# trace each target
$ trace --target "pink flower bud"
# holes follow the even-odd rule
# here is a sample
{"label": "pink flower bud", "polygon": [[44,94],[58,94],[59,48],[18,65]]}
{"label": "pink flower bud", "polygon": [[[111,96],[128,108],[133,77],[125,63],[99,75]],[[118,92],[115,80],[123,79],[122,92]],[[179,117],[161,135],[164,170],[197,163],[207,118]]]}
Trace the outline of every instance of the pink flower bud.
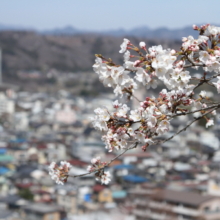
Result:
{"label": "pink flower bud", "polygon": [[149,146],[148,142],[147,144],[142,146],[142,150],[145,152],[146,151],[148,146]]}
{"label": "pink flower bud", "polygon": [[193,29],[196,30],[198,30],[198,26],[197,25],[193,25]]}
{"label": "pink flower bud", "polygon": [[140,42],[139,44],[140,48],[145,49],[146,47],[146,43],[144,42]]}
{"label": "pink flower bud", "polygon": [[186,37],[182,37],[182,41],[185,42],[188,40]]}
{"label": "pink flower bud", "polygon": [[136,60],[134,63],[134,67],[136,67],[142,62],[140,60]]}
{"label": "pink flower bud", "polygon": [[171,51],[171,55],[174,55],[176,52],[173,48]]}

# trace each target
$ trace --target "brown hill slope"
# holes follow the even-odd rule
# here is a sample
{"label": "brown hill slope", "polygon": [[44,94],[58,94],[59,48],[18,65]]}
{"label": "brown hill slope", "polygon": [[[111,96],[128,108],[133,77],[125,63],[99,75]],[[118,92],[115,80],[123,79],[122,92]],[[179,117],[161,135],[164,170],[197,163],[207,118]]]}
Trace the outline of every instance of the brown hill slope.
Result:
{"label": "brown hill slope", "polygon": [[[94,54],[97,53],[102,54],[107,58],[111,57],[116,63],[122,63],[123,56],[118,53],[123,38],[121,37],[90,35],[60,36],[51,36],[41,35],[34,32],[4,31],[0,32],[0,47],[2,48],[3,56],[3,73],[6,75],[13,75],[20,70],[39,70],[44,72],[51,68],[63,71],[69,71],[73,72],[80,71],[87,71],[91,70],[95,59]],[[131,41],[133,43],[137,45],[141,41],[145,41],[148,47],[154,45],[161,44],[166,47],[177,49],[180,47],[180,42],[176,41],[143,39],[127,36]]]}

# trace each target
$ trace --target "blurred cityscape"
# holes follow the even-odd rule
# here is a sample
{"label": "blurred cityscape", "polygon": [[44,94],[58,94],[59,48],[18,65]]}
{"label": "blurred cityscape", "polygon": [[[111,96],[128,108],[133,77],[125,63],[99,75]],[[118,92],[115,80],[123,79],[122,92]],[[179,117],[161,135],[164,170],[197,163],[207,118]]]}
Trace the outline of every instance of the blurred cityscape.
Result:
{"label": "blurred cityscape", "polygon": [[[58,162],[66,160],[73,166],[70,175],[84,174],[93,157],[100,156],[103,161],[111,161],[119,152],[107,152],[101,138],[101,134],[92,128],[89,118],[97,107],[105,106],[110,109],[115,98],[111,90],[103,87],[96,74],[92,72],[92,67],[95,53],[105,55],[120,63],[123,59],[118,55],[119,46],[124,38],[115,36],[82,33],[75,35],[51,34],[40,34],[35,32],[12,30],[1,30],[0,35],[0,46],[2,53],[0,73],[0,134],[0,220],[129,220],[184,220],[195,219],[220,220],[220,119],[216,118],[215,127],[205,130],[203,122],[195,125],[170,141],[163,144],[149,147],[146,152],[142,152],[140,147],[131,151],[114,161],[109,168],[112,178],[110,185],[102,185],[96,181],[93,174],[77,178],[69,178],[65,185],[57,185],[53,182],[48,174],[48,165],[53,161]],[[141,39],[146,41],[148,47],[160,43],[165,47],[177,49],[182,45],[180,41]],[[172,120],[172,130],[161,138],[167,138],[183,127],[190,119],[185,116],[179,119]],[[132,36],[131,40],[135,45],[140,41],[140,37]],[[139,97],[146,97],[146,91],[140,91]],[[218,100],[217,94],[210,93],[211,98]],[[134,101],[127,103],[131,107],[138,104]],[[148,95],[154,95],[152,91],[148,91]]]}

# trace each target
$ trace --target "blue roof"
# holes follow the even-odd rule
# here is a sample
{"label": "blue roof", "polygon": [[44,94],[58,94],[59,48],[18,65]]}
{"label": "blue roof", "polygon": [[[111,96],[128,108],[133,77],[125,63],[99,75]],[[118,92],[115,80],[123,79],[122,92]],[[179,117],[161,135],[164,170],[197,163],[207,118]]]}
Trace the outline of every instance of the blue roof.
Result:
{"label": "blue roof", "polygon": [[124,180],[129,182],[136,183],[141,183],[149,181],[147,180],[149,179],[140,176],[134,175],[127,175],[121,178],[125,179]]}
{"label": "blue roof", "polygon": [[115,198],[125,198],[127,196],[127,192],[122,190],[120,191],[113,191],[112,193],[112,197]]}
{"label": "blue roof", "polygon": [[118,169],[128,169],[129,170],[134,169],[134,166],[129,164],[118,164],[120,165],[116,165],[115,164],[114,169],[120,170]]}
{"label": "blue roof", "polygon": [[6,148],[0,148],[0,154],[4,154],[8,151],[7,150]]}
{"label": "blue roof", "polygon": [[14,157],[10,156],[12,155],[4,154],[0,154],[0,162],[10,162],[14,160]]}
{"label": "blue roof", "polygon": [[10,140],[10,143],[23,143],[27,142],[27,140],[22,138],[16,138],[18,139]]}
{"label": "blue roof", "polygon": [[5,167],[0,167],[0,175],[4,175],[5,173],[9,172],[9,169]]}
{"label": "blue roof", "polygon": [[84,197],[84,201],[89,202],[91,202],[91,194],[85,194]]}

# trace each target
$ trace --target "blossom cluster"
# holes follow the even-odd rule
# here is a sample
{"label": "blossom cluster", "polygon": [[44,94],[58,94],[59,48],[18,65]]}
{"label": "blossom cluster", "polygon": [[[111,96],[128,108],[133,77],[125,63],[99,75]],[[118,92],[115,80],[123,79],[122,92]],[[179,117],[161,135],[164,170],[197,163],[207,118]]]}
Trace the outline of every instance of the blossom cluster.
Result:
{"label": "blossom cluster", "polygon": [[[160,45],[147,48],[146,42],[140,42],[138,47],[134,45],[127,38],[122,42],[119,53],[123,54],[124,63],[121,65],[114,63],[111,59],[107,59],[100,54],[96,54],[96,59],[93,68],[98,75],[101,82],[107,87],[112,87],[115,95],[120,97],[112,103],[114,111],[110,111],[105,107],[95,109],[95,116],[91,118],[94,128],[104,133],[102,139],[108,151],[128,150],[132,144],[137,143],[141,145],[144,152],[148,146],[156,143],[157,137],[164,134],[169,131],[171,119],[181,115],[194,115],[194,122],[202,118],[206,119],[206,127],[214,125],[213,117],[216,113],[216,109],[220,107],[220,104],[213,101],[208,97],[208,93],[198,88],[204,84],[213,87],[220,93],[220,28],[207,24],[200,27],[194,25],[193,29],[198,31],[199,35],[196,40],[193,36],[183,37],[181,47],[179,51],[172,49],[165,49]],[[95,172],[96,178],[106,185],[110,180],[110,173],[103,170],[109,163],[101,162],[100,158],[94,158],[88,168],[89,173]],[[147,95],[144,100],[140,100],[136,97],[135,93],[139,88],[154,89],[159,85],[164,87],[156,97]],[[136,99],[140,103],[132,109],[128,104],[118,100],[124,96],[129,99]],[[203,72],[199,76],[190,72],[190,68]],[[57,181],[55,173],[52,177]]]}
{"label": "blossom cluster", "polygon": [[61,161],[59,166],[54,162],[51,163],[49,167],[49,174],[54,181],[58,184],[62,184],[62,185],[67,181],[69,174],[69,172],[72,166],[70,165],[71,164],[65,161]]}
{"label": "blossom cluster", "polygon": [[101,162],[101,161],[100,157],[96,157],[91,160],[91,164],[93,165],[88,166],[87,170],[90,172],[95,172],[96,180],[101,182],[101,184],[107,184],[111,181],[110,176],[111,176],[109,171],[104,171],[104,167],[108,164],[105,162]]}
{"label": "blossom cluster", "polygon": [[[163,49],[162,45],[150,47],[147,51],[146,47],[146,43],[140,41],[139,48],[135,46],[126,38],[121,45],[120,53],[124,53],[124,62],[123,66],[117,65],[110,59],[105,59],[102,55],[98,55],[93,66],[94,71],[99,75],[99,79],[105,86],[114,88],[114,92],[116,96],[121,95],[122,97],[124,93],[132,93],[139,88],[138,84],[142,83],[147,89],[151,88],[156,88],[158,84],[158,80],[162,81],[169,90],[178,90],[186,88],[189,84],[191,77],[190,72],[186,70],[186,62],[191,63],[190,67],[197,68],[201,65],[206,72],[214,72],[219,73],[220,65],[220,48],[218,45],[220,32],[218,27],[207,25],[200,27],[194,26],[194,29],[200,32],[198,39],[195,39],[191,36],[187,37],[183,37],[183,43],[180,51],[176,51],[172,49]],[[138,52],[139,56],[140,57],[132,55],[130,51]],[[129,59],[133,57],[138,58],[132,61]],[[219,89],[219,83],[214,85]],[[147,52],[144,55],[141,51]]]}
{"label": "blossom cluster", "polygon": [[[201,94],[199,100],[194,97],[197,85],[192,83],[193,77],[187,69],[188,67],[197,68],[202,67],[204,72],[204,78],[194,78],[194,80],[208,82],[217,88],[218,93],[220,93],[220,78],[219,74],[220,68],[220,47],[218,47],[220,32],[220,28],[208,25],[205,25],[200,27],[194,26],[194,29],[199,31],[199,36],[197,40],[191,36],[183,38],[182,46],[180,51],[176,51],[172,49],[163,49],[162,45],[149,47],[147,51],[146,42],[140,42],[139,48],[133,45],[128,39],[124,39],[119,52],[124,54],[124,62],[123,66],[117,65],[110,59],[105,59],[102,55],[98,55],[93,66],[94,70],[99,76],[100,81],[106,86],[113,87],[116,96],[126,94],[132,99],[135,90],[142,84],[147,89],[151,88],[156,88],[159,83],[163,83],[166,88],[162,90],[157,98],[153,97],[146,97],[145,101],[140,101],[140,105],[137,108],[132,110],[125,104],[120,103],[117,99],[113,104],[115,110],[111,113],[105,108],[99,108],[95,110],[95,115],[92,119],[93,126],[98,130],[105,132],[101,139],[106,143],[106,148],[110,151],[128,148],[129,142],[137,141],[145,146],[141,148],[145,150],[148,145],[154,143],[153,138],[164,133],[169,131],[170,120],[178,113],[185,113],[198,110],[199,115],[207,111],[199,111],[208,106],[204,92]],[[209,71],[214,80],[213,72],[217,73],[218,82],[212,82],[205,78],[208,74]],[[213,125],[214,121],[206,117],[207,121],[206,127]],[[138,56],[131,55],[131,51],[138,53]],[[135,57],[134,61],[129,60]]]}
{"label": "blossom cluster", "polygon": [[131,141],[134,140],[147,146],[153,143],[152,137],[156,136],[161,135],[169,131],[170,120],[172,116],[178,109],[178,106],[180,111],[187,111],[183,107],[193,106],[195,108],[199,108],[198,103],[199,103],[188,97],[192,92],[193,86],[188,86],[187,88],[168,92],[165,88],[161,91],[158,98],[152,97],[153,98],[148,97],[142,102],[140,102],[140,106],[135,110],[131,110],[126,104],[121,104],[117,99],[113,104],[115,110],[111,113],[108,112],[107,109],[103,109],[99,108],[95,110],[96,116],[92,118],[94,127],[101,131],[105,131],[105,133],[102,137],[102,139],[105,143],[108,150],[109,151],[124,149],[126,149]]}

